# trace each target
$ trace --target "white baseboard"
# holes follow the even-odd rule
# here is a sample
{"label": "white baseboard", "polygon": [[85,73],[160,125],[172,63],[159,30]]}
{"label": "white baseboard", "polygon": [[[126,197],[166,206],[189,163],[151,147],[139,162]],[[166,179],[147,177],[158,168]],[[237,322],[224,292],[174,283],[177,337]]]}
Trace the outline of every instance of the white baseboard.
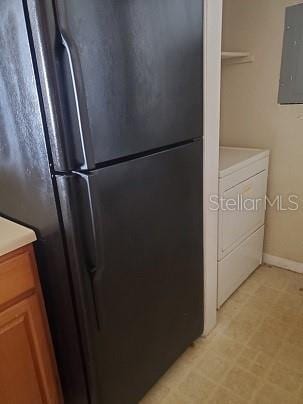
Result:
{"label": "white baseboard", "polygon": [[298,262],[279,257],[270,255],[268,254],[264,254],[263,257],[263,262],[266,264],[279,267],[285,269],[295,272],[303,274],[303,263]]}

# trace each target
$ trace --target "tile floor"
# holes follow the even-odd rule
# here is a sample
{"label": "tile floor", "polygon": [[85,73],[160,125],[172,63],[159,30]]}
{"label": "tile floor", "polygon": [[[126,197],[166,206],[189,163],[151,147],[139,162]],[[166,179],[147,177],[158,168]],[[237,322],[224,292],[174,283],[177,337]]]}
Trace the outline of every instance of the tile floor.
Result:
{"label": "tile floor", "polygon": [[198,403],[237,404],[253,403],[258,404],[303,404],[303,275],[276,268],[263,266],[256,271],[225,304],[218,313],[219,320],[216,329],[206,338],[201,338],[191,347],[181,357],[146,396],[140,404],[194,404]]}

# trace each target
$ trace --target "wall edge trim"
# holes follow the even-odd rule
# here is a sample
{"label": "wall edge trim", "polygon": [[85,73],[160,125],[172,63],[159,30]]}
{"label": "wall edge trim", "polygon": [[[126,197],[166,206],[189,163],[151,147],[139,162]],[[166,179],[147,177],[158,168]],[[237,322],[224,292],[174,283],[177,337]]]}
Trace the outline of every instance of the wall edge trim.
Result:
{"label": "wall edge trim", "polygon": [[294,272],[303,274],[303,263],[272,255],[268,254],[263,254],[263,263],[269,265],[280,267],[280,268],[289,270]]}

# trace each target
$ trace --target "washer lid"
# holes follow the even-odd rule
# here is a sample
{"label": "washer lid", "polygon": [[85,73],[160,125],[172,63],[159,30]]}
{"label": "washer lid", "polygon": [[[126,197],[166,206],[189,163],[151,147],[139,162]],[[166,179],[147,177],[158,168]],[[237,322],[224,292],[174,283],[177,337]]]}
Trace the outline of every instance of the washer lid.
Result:
{"label": "washer lid", "polygon": [[270,152],[269,150],[261,149],[246,148],[232,147],[220,147],[219,168],[219,178],[222,178],[249,165],[254,162],[269,156]]}

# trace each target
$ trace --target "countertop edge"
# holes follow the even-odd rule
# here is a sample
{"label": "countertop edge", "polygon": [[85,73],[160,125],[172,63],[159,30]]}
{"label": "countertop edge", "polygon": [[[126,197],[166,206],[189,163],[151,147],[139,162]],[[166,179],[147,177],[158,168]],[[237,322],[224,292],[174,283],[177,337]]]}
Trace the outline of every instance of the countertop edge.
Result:
{"label": "countertop edge", "polygon": [[9,220],[0,217],[0,257],[1,257],[36,241],[37,239],[34,231],[33,230]]}

